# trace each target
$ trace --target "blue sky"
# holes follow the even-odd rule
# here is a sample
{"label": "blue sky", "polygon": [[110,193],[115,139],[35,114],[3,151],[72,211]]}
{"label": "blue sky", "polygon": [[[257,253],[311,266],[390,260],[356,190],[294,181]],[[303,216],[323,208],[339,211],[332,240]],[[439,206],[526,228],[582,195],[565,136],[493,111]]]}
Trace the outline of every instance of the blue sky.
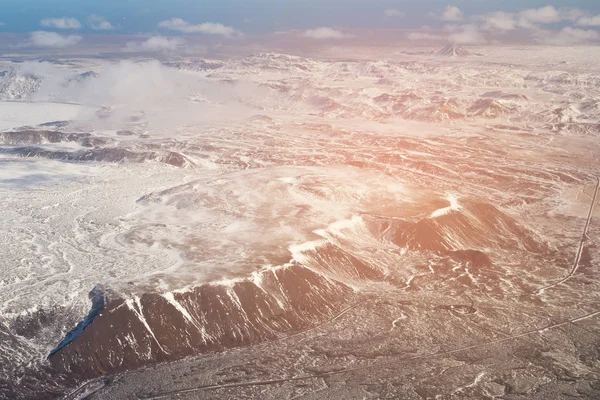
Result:
{"label": "blue sky", "polygon": [[[506,0],[502,1],[476,0],[441,1],[435,0],[410,1],[400,0],[2,0],[0,7],[0,32],[29,32],[42,29],[46,30],[65,31],[40,26],[40,20],[47,18],[71,17],[81,21],[82,27],[76,31],[80,33],[93,32],[86,21],[91,14],[102,16],[116,29],[95,32],[125,34],[150,33],[175,34],[172,30],[159,29],[157,25],[160,21],[177,17],[193,24],[208,22],[220,23],[248,34],[268,33],[277,30],[306,29],[324,26],[352,29],[357,28],[418,28],[424,25],[441,26],[442,22],[429,14],[441,13],[450,4],[460,8],[465,15],[484,14],[493,11],[516,12],[520,10],[551,5],[557,8],[566,7],[575,7],[593,15],[600,14],[600,0],[569,1],[565,0],[544,1],[532,0]],[[386,17],[384,11],[393,9],[406,14],[402,17]]]}

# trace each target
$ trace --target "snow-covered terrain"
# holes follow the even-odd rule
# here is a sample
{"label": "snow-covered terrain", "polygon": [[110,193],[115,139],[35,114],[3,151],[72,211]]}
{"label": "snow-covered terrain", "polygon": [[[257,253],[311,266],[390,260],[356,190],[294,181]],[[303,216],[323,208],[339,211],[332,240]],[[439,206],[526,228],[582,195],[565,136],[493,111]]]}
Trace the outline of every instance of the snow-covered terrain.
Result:
{"label": "snow-covered terrain", "polygon": [[[580,294],[597,290],[598,264],[594,246],[600,228],[595,224],[600,128],[600,52],[595,48],[485,48],[429,50],[422,55],[384,54],[377,60],[355,60],[268,53],[217,60],[193,58],[150,62],[71,60],[67,63],[5,63],[0,70],[0,134],[0,248],[5,249],[0,264],[0,368],[10,385],[0,385],[0,397],[56,396],[86,379],[204,352],[271,341],[331,321],[353,305],[389,298],[372,324],[359,317],[334,340],[351,342],[362,335],[378,336],[384,344],[399,328],[404,350],[385,352],[381,357],[419,350],[432,354],[493,340],[595,312],[595,295]],[[571,359],[575,349],[557,357],[589,380],[600,375],[595,363]],[[366,349],[340,359],[340,368],[362,365],[379,358]],[[552,291],[536,292],[564,278],[569,278]],[[88,318],[93,288],[93,299],[103,299]],[[491,366],[484,383],[498,382]],[[441,336],[423,338],[428,329]],[[580,344],[564,339],[571,350]],[[566,301],[577,293],[578,302]],[[29,375],[34,383],[21,383]]]}

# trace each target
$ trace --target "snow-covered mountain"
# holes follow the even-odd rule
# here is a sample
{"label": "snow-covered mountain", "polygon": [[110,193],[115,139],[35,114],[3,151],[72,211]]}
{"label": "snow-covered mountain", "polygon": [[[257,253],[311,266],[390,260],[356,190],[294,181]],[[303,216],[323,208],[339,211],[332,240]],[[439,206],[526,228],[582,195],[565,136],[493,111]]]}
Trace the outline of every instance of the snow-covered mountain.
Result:
{"label": "snow-covered mountain", "polygon": [[29,73],[20,73],[14,69],[9,69],[4,71],[0,71],[0,101],[13,100],[22,100],[28,98],[40,88],[42,80],[41,78]]}
{"label": "snow-covered mountain", "polygon": [[435,52],[436,55],[448,57],[465,57],[472,56],[473,54],[460,45],[450,44]]}

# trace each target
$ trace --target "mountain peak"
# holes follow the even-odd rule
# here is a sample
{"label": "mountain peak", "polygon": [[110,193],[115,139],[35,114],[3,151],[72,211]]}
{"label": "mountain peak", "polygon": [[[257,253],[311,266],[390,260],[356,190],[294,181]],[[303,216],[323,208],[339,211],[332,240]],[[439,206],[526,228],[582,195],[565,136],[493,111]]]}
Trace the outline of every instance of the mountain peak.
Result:
{"label": "mountain peak", "polygon": [[470,56],[473,54],[461,46],[452,44],[449,44],[444,47],[436,52],[435,54],[437,55],[451,57],[463,57]]}

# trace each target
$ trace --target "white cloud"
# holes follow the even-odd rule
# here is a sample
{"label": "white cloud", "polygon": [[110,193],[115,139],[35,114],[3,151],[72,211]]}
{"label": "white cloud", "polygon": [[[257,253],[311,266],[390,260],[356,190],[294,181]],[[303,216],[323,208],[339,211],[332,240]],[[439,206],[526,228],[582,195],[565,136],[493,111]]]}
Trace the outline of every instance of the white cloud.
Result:
{"label": "white cloud", "polygon": [[463,25],[459,26],[449,27],[452,32],[448,37],[448,42],[455,44],[461,44],[465,45],[472,44],[483,44],[487,42],[487,41],[479,29],[476,25]]}
{"label": "white cloud", "polygon": [[580,9],[574,8],[563,8],[559,10],[561,18],[561,19],[575,22],[581,18],[588,16],[589,14]]}
{"label": "white cloud", "polygon": [[519,13],[520,25],[524,27],[529,27],[533,24],[539,23],[542,24],[549,24],[553,23],[560,22],[562,18],[558,10],[552,6],[547,6],[541,8],[524,10]]}
{"label": "white cloud", "polygon": [[[256,114],[256,109],[247,105],[249,97],[261,107],[270,109],[286,99],[279,92],[250,82],[222,83],[164,66],[159,61],[145,62],[124,61],[116,63],[106,62],[93,69],[99,76],[83,80],[72,79],[74,71],[67,70],[48,63],[31,62],[26,65],[20,64],[22,70],[25,66],[37,76],[43,77],[41,86],[32,99],[36,101],[76,102],[93,108],[79,114],[75,123],[88,129],[121,129],[131,123],[131,118],[134,114],[152,131],[170,131],[186,126],[217,122],[227,116],[228,121],[242,121]],[[110,114],[99,117],[95,110],[99,107],[110,107]]]}
{"label": "white cloud", "polygon": [[166,29],[173,30],[185,33],[199,33],[213,35],[219,35],[227,37],[235,37],[242,36],[241,32],[231,27],[218,23],[207,22],[205,23],[194,25],[187,22],[180,18],[174,18],[159,22],[158,26]]}
{"label": "white cloud", "polygon": [[128,42],[126,45],[126,49],[130,51],[140,51],[159,52],[172,51],[176,50],[185,44],[185,41],[180,38],[170,38],[159,36],[155,36],[141,42]]}
{"label": "white cloud", "polygon": [[565,19],[572,19],[578,10],[575,9],[562,11],[560,12],[551,6],[535,9],[529,9],[516,13],[511,13],[499,11],[473,17],[473,21],[479,21],[482,23],[481,28],[490,31],[511,31],[519,28],[532,29],[539,29],[539,24],[549,24],[559,22]]}
{"label": "white cloud", "polygon": [[[593,15],[581,9],[570,7],[556,8],[550,5],[544,7],[527,9],[514,13],[500,11],[477,15],[473,15],[465,17],[458,7],[449,5],[441,16],[437,14],[430,14],[431,17],[452,22],[466,20],[470,23],[463,25],[455,24],[444,27],[449,33],[449,41],[459,44],[479,44],[496,39],[494,35],[504,34],[510,31],[523,30],[522,37],[533,38],[539,42],[551,44],[577,44],[597,40],[600,33],[593,30],[579,29],[575,26],[586,28],[600,27],[600,15]],[[412,34],[413,40],[428,39],[427,34]],[[558,32],[549,28],[556,29],[563,28]]]}
{"label": "white cloud", "polygon": [[90,15],[87,20],[88,24],[92,30],[114,30],[115,28],[112,24],[103,17],[98,15]]}
{"label": "white cloud", "polygon": [[80,22],[76,19],[67,17],[60,18],[50,18],[42,19],[40,23],[42,27],[46,27],[58,29],[80,29],[82,26]]}
{"label": "white cloud", "polygon": [[78,43],[82,40],[82,37],[77,35],[62,35],[55,32],[37,31],[30,34],[30,41],[28,45],[36,47],[55,48],[63,48],[72,46]]}
{"label": "white cloud", "polygon": [[580,26],[600,27],[600,15],[596,15],[598,16],[592,16],[582,17],[577,20],[576,24]]}
{"label": "white cloud", "polygon": [[[516,13],[509,13],[500,11],[471,17],[471,20],[479,24],[479,30],[483,31],[500,33],[519,29],[525,29],[530,31],[538,41],[546,43],[571,43],[575,44],[594,39],[596,32],[577,29],[570,26],[563,26],[567,23],[572,23],[584,27],[589,27],[600,26],[600,15],[594,17],[578,8],[565,8],[557,9],[552,6],[547,6],[541,8],[524,10]],[[563,29],[558,33],[543,28],[543,25],[557,24],[562,23]],[[472,29],[470,33],[475,33]]]}
{"label": "white cloud", "polygon": [[591,41],[600,40],[600,34],[594,30],[587,30],[569,27],[565,27],[556,34],[554,32],[546,31],[541,31],[537,32],[537,40],[542,43],[556,45],[574,45],[587,43]]}
{"label": "white cloud", "polygon": [[311,29],[303,32],[301,36],[314,39],[342,39],[348,37],[340,31],[327,27],[320,27],[322,28]]}
{"label": "white cloud", "polygon": [[407,35],[407,39],[416,41],[425,40],[439,40],[443,39],[443,36],[429,33],[417,32],[412,32]]}
{"label": "white cloud", "polygon": [[388,17],[403,17],[407,14],[396,9],[388,9],[384,11],[385,16]]}
{"label": "white cloud", "polygon": [[456,22],[461,21],[465,18],[462,12],[458,7],[448,5],[450,6],[447,6],[444,12],[441,17],[442,21]]}
{"label": "white cloud", "polygon": [[487,15],[483,17],[484,22],[482,27],[487,30],[491,30],[508,31],[516,29],[517,25],[514,14],[503,12],[494,12]]}

